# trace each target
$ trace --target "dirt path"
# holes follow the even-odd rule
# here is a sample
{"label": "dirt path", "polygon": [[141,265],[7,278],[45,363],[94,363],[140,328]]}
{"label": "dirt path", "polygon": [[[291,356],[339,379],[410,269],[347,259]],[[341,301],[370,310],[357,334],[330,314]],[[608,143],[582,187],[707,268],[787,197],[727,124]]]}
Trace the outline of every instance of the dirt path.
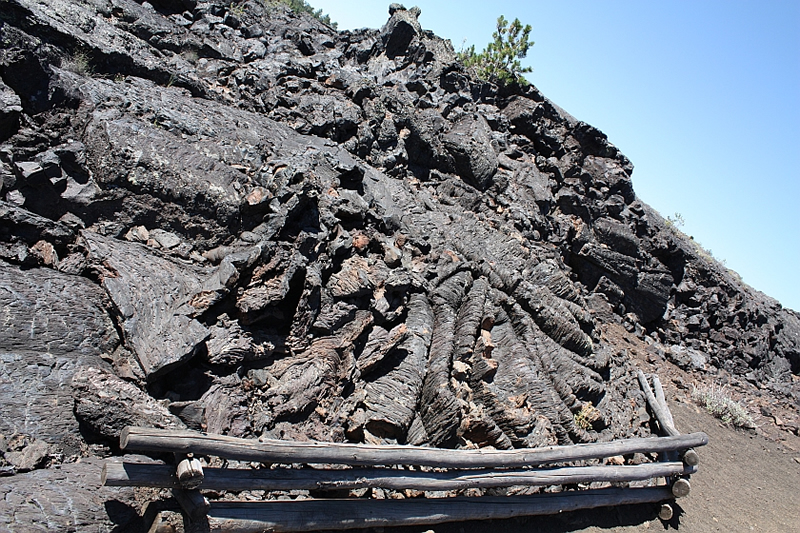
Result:
{"label": "dirt path", "polygon": [[678,425],[682,432],[704,431],[709,435],[710,443],[701,450],[701,464],[698,473],[692,477],[692,493],[686,498],[678,501],[684,514],[669,527],[689,533],[719,531],[752,531],[768,533],[780,533],[800,530],[800,453],[791,452],[782,446],[750,432],[738,431],[722,426],[718,421],[696,406],[684,403],[672,402],[670,407]]}
{"label": "dirt path", "polygon": [[709,444],[700,450],[701,462],[698,473],[691,477],[692,491],[688,497],[677,501],[681,509],[669,524],[665,524],[656,518],[625,527],[604,528],[594,527],[575,530],[595,533],[602,531],[620,532],[676,530],[688,533],[700,533],[720,531],[731,532],[744,532],[783,533],[800,531],[800,453],[790,451],[782,446],[753,433],[730,429],[696,406],[680,402],[669,402],[677,425],[682,432],[705,431],[709,436]]}

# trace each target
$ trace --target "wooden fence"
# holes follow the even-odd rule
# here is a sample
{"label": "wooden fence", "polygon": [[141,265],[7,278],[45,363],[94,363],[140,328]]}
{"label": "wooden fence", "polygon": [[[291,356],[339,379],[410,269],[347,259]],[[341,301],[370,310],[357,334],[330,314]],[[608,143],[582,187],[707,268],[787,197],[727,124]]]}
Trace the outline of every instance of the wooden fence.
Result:
{"label": "wooden fence", "polygon": [[[195,432],[132,427],[123,430],[120,445],[123,450],[173,453],[182,458],[176,465],[106,462],[101,481],[107,486],[137,486],[169,488],[189,518],[196,521],[207,521],[209,531],[246,532],[285,532],[434,524],[453,521],[492,519],[551,514],[572,510],[640,503],[664,502],[690,493],[689,476],[697,470],[699,458],[694,448],[707,444],[709,438],[703,433],[681,434],[676,430],[658,378],[654,375],[652,390],[645,375],[639,371],[639,379],[660,428],[666,436],[564,446],[508,450],[452,450],[399,445],[375,446],[354,444],[243,439]],[[208,502],[199,490],[251,491],[329,490],[375,488],[394,490],[453,491],[474,488],[565,485],[598,482],[618,483],[639,481],[664,477],[668,483],[658,486],[567,491],[526,496],[388,499],[316,499],[246,502]],[[202,467],[196,456],[211,456],[258,463],[324,465],[320,467],[243,469]],[[636,465],[562,466],[567,463],[635,453],[658,453],[662,461]],[[665,502],[659,516],[669,520],[673,509]]]}

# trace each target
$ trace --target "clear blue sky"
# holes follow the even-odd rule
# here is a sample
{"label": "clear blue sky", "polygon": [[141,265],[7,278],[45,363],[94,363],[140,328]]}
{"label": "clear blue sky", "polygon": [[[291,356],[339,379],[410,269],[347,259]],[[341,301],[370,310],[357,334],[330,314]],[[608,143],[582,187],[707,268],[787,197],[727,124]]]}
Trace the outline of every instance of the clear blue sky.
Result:
{"label": "clear blue sky", "polygon": [[[800,1],[676,0],[665,2],[634,0],[569,0],[528,1],[418,0],[422,26],[451,41],[458,50],[464,41],[480,50],[491,38],[499,14],[533,25],[532,39],[536,42],[524,63],[535,69],[526,77],[549,98],[577,118],[600,128],[634,163],[634,187],[639,197],[666,216],[679,212],[687,222],[682,229],[743,277],[744,281],[780,301],[785,306],[800,311]],[[329,14],[341,29],[382,26],[388,18],[388,1],[313,0],[309,3]]]}

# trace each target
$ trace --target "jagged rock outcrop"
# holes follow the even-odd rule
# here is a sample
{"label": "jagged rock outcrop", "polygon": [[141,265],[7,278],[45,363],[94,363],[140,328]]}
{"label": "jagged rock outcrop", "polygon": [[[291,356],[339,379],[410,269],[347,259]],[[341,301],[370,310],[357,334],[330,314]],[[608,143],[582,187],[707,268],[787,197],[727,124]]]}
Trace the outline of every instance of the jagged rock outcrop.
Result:
{"label": "jagged rock outcrop", "polygon": [[[50,456],[68,460],[113,442],[124,423],[193,428],[239,436],[506,448],[604,440],[650,433],[627,347],[606,330],[621,323],[662,355],[685,367],[717,368],[797,398],[800,369],[800,316],[741,283],[636,198],[631,184],[632,164],[599,131],[560,110],[533,87],[499,87],[474,79],[457,61],[451,45],[420,27],[419,10],[394,5],[383,29],[337,32],[311,17],[253,0],[226,2],[100,0],[6,0],[0,13],[0,295],[4,327],[0,332],[0,433],[24,435],[47,443]],[[73,512],[75,522],[103,530],[105,521],[81,507],[96,501],[87,495]],[[12,531],[29,531],[34,515],[18,512],[2,525]],[[574,418],[586,405],[598,409],[590,425]],[[16,494],[50,478],[29,474]]]}

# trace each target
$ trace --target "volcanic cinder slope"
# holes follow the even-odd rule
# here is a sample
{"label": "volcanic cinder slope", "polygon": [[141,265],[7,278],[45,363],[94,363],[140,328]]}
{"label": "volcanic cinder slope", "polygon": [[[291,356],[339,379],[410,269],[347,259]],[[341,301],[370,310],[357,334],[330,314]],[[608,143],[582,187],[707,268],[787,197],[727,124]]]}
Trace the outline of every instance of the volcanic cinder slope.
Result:
{"label": "volcanic cinder slope", "polygon": [[502,88],[476,79],[459,64],[450,43],[421,28],[418,10],[394,6],[383,29],[338,32],[312,18],[255,0],[231,3],[184,0],[3,0],[0,9],[0,448],[0,529],[101,531],[142,526],[133,490],[96,489],[98,457],[118,453],[117,440],[125,425],[196,429],[237,436],[463,447],[530,447],[649,435],[649,419],[623,334],[636,335],[655,354],[688,369],[718,370],[797,400],[800,369],[800,316],[746,286],[636,197],[631,184],[632,164],[597,129],[568,115],[531,86]]}

